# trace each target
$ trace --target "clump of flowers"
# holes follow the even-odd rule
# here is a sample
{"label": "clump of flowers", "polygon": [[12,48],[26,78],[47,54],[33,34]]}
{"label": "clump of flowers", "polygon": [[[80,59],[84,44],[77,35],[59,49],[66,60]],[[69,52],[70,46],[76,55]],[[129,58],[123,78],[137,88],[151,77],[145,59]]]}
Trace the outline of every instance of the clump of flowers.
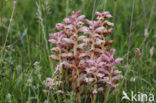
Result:
{"label": "clump of flowers", "polygon": [[[123,60],[124,59],[120,58],[114,59],[115,49],[110,49],[110,45],[115,41],[111,40],[107,40],[106,37],[110,34],[111,34],[113,29],[114,23],[109,22],[108,20],[112,17],[110,13],[108,11],[100,13],[101,12],[96,12],[96,16],[97,16],[95,21],[91,20],[85,19],[85,15],[80,15],[80,11],[74,12],[73,10],[71,17],[69,18],[65,18],[63,23],[60,23],[56,24],[56,29],[57,27],[58,32],[50,34],[50,38],[49,42],[55,45],[51,50],[53,54],[49,57],[52,59],[58,61],[58,64],[55,69],[55,72],[58,76],[52,79],[48,78],[47,79],[47,83],[46,83],[48,87],[54,90],[55,89],[57,85],[59,85],[61,90],[64,91],[71,87],[73,91],[77,93],[78,97],[80,97],[81,98],[83,94],[90,94],[94,99],[95,101],[97,93],[104,92],[105,94],[105,98],[107,98],[109,94],[111,88],[115,89],[119,86],[118,81],[122,76],[120,71],[116,69],[116,65],[121,63],[119,62]],[[91,85],[93,85],[88,91],[87,87]]]}

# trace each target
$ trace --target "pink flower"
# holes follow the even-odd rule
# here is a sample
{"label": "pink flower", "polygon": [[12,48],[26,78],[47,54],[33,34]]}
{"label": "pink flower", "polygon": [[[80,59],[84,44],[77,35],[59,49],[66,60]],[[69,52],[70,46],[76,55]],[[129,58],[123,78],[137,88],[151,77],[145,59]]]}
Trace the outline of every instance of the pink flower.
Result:
{"label": "pink flower", "polygon": [[100,73],[98,73],[97,76],[98,77],[102,78],[103,76],[104,78],[104,74]]}
{"label": "pink flower", "polygon": [[55,55],[51,55],[50,58],[57,61],[60,59]]}
{"label": "pink flower", "polygon": [[71,64],[67,61],[64,61],[63,64],[65,67],[70,68]]}
{"label": "pink flower", "polygon": [[100,68],[98,69],[99,71],[100,72],[108,75],[109,73],[110,75],[109,71],[104,68]]}
{"label": "pink flower", "polygon": [[98,16],[102,16],[102,13],[98,12],[96,12],[97,17]]}
{"label": "pink flower", "polygon": [[114,72],[111,74],[116,75],[117,75],[121,73],[122,72],[118,70],[114,70],[116,71],[112,71]]}
{"label": "pink flower", "polygon": [[84,43],[82,43],[78,45],[78,48],[81,49],[86,49],[84,48],[88,45]]}
{"label": "pink flower", "polygon": [[84,32],[84,34],[87,34],[89,32],[88,27],[83,26],[83,28],[82,26],[79,30],[80,32]]}
{"label": "pink flower", "polygon": [[120,64],[121,61],[123,61],[123,58],[117,58],[115,61],[116,64]]}
{"label": "pink flower", "polygon": [[96,33],[94,35],[95,38],[101,38],[101,35],[100,35]]}
{"label": "pink flower", "polygon": [[92,21],[91,21],[87,19],[85,21],[86,25],[87,24],[91,26],[92,26]]}
{"label": "pink flower", "polygon": [[99,81],[105,83],[109,82],[109,78],[108,77],[104,77],[104,79],[102,79]]}
{"label": "pink flower", "polygon": [[64,24],[60,23],[58,23],[57,25],[56,23],[56,27],[58,30],[62,30],[64,28]]}
{"label": "pink flower", "polygon": [[110,12],[108,11],[106,11],[101,14],[105,16],[106,15],[110,15]]}
{"label": "pink flower", "polygon": [[60,53],[59,52],[60,49],[57,47],[53,48],[52,47],[51,51],[56,53]]}
{"label": "pink flower", "polygon": [[78,38],[78,42],[79,41],[86,39],[86,36],[79,36]]}
{"label": "pink flower", "polygon": [[102,87],[98,88],[99,93],[100,92],[103,92],[104,88]]}
{"label": "pink flower", "polygon": [[76,25],[79,27],[82,27],[84,23],[80,21],[78,22],[77,23]]}
{"label": "pink flower", "polygon": [[111,57],[113,57],[115,53],[115,49],[111,49],[110,52]]}
{"label": "pink flower", "polygon": [[49,34],[50,38],[51,39],[55,39],[59,36],[55,33],[53,34]]}
{"label": "pink flower", "polygon": [[[87,92],[90,93],[97,94],[99,90],[101,93],[104,89],[102,88],[108,86],[106,87],[117,88],[118,86],[118,80],[122,78],[121,71],[115,66],[118,64],[124,59],[120,58],[114,59],[115,49],[109,49],[110,46],[113,42],[113,40],[107,40],[106,36],[112,32],[113,28],[110,28],[115,24],[107,20],[112,17],[110,13],[107,11],[102,13],[98,12],[96,12],[97,17],[96,20],[91,20],[85,19],[85,15],[80,15],[80,11],[74,12],[76,11],[73,11],[70,17],[63,20],[63,23],[60,23],[56,24],[56,28],[60,31],[49,35],[50,39],[49,40],[50,43],[55,44],[53,48],[51,50],[53,54],[50,57],[51,59],[56,60],[58,64],[55,68],[55,72],[53,73],[57,76],[53,78],[55,79],[49,78],[46,81],[46,85],[51,89],[55,90],[55,92],[62,93],[69,89],[69,88],[64,89],[62,85],[71,85],[72,83],[72,89],[74,88],[76,89],[75,93],[79,93],[79,91],[82,91],[82,95],[84,93],[81,87],[82,85],[84,89],[84,91],[88,85],[94,84],[95,85],[94,89],[93,87]],[[58,86],[58,89],[62,88],[62,90],[60,90],[56,91],[55,86]],[[154,54],[150,52],[150,54],[152,54],[153,55]]]}
{"label": "pink flower", "polygon": [[154,48],[153,46],[150,50],[150,55],[152,58],[153,54]]}
{"label": "pink flower", "polygon": [[76,17],[80,15],[81,11],[76,11],[78,12],[72,11],[72,16],[75,16]]}
{"label": "pink flower", "polygon": [[62,52],[61,57],[66,58],[72,58],[74,56],[73,53],[63,53]]}
{"label": "pink flower", "polygon": [[84,20],[85,16],[86,15],[82,15],[78,17],[77,20],[77,21],[81,21]]}
{"label": "pink flower", "polygon": [[111,18],[112,17],[110,13],[111,12],[105,11],[107,12],[103,12],[102,15],[107,18]]}
{"label": "pink flower", "polygon": [[56,84],[57,85],[61,85],[62,81],[56,81],[55,85]]}
{"label": "pink flower", "polygon": [[45,85],[51,89],[54,90],[55,88],[55,84],[53,79],[48,77],[47,79],[46,77],[46,81]]}
{"label": "pink flower", "polygon": [[56,44],[58,42],[54,39],[50,39],[49,42],[53,43],[51,44]]}
{"label": "pink flower", "polygon": [[94,89],[92,93],[95,94],[97,94],[98,93],[96,89]]}
{"label": "pink flower", "polygon": [[73,30],[74,28],[75,27],[71,24],[67,25],[66,24],[65,29]]}
{"label": "pink flower", "polygon": [[95,65],[95,61],[93,60],[89,60],[91,59],[87,60],[86,59],[86,63],[89,65]]}
{"label": "pink flower", "polygon": [[110,59],[107,55],[103,54],[101,56],[102,60],[109,62],[110,60]]}
{"label": "pink flower", "polygon": [[63,63],[62,63],[60,64],[59,64],[56,66],[54,74],[57,72],[60,72],[61,66],[62,68]]}
{"label": "pink flower", "polygon": [[94,21],[93,26],[94,28],[99,27],[101,22],[99,21]]}
{"label": "pink flower", "polygon": [[99,62],[98,65],[98,67],[102,67],[107,64],[106,63],[106,62]]}
{"label": "pink flower", "polygon": [[112,80],[115,81],[119,80],[121,77],[120,75],[116,75],[118,76],[113,76]]}
{"label": "pink flower", "polygon": [[85,78],[85,82],[89,83],[87,82],[92,82],[96,79],[92,78]]}
{"label": "pink flower", "polygon": [[114,23],[112,23],[106,20],[104,23],[106,25],[110,26],[114,26]]}
{"label": "pink flower", "polygon": [[67,24],[71,23],[69,18],[65,18],[64,21],[65,24]]}
{"label": "pink flower", "polygon": [[106,41],[98,39],[97,39],[95,43],[96,45],[100,45],[104,43]]}
{"label": "pink flower", "polygon": [[95,32],[100,33],[101,33],[106,29],[103,27],[98,27],[95,31]]}
{"label": "pink flower", "polygon": [[67,38],[63,38],[62,41],[64,41],[64,42],[69,44],[73,44],[75,42],[72,40]]}

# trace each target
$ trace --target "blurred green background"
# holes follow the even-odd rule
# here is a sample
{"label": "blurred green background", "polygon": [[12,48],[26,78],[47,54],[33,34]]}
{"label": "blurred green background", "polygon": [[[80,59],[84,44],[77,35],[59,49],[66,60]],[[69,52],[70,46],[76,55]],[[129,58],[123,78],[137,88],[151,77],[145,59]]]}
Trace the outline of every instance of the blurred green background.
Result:
{"label": "blurred green background", "polygon": [[[87,19],[94,19],[94,15],[96,11],[110,11],[113,17],[111,21],[115,23],[115,27],[113,32],[110,36],[111,39],[116,40],[112,47],[116,49],[116,57],[123,57],[124,60],[119,68],[123,71],[123,75],[127,77],[121,82],[118,94],[109,96],[109,103],[119,103],[121,102],[122,92],[124,89],[129,95],[132,90],[136,93],[140,92],[145,93],[152,93],[156,96],[156,51],[153,49],[153,55],[150,55],[150,50],[152,47],[156,48],[156,0],[15,0],[17,1],[9,0],[0,0],[0,103],[6,103],[10,102],[21,103],[29,103],[33,102],[36,103],[50,102],[53,96],[49,94],[43,93],[45,89],[44,81],[46,77],[51,77],[55,67],[56,62],[49,59],[49,55],[51,54],[50,50],[52,46],[48,41],[49,37],[49,33],[55,32],[55,23],[62,22],[64,18],[70,16],[71,11],[76,11],[81,10],[82,14],[86,15]],[[140,48],[141,56],[137,56],[135,53],[136,48]],[[66,102],[76,103],[73,98],[66,99]],[[97,103],[102,103],[104,100],[99,97],[97,100]],[[124,103],[129,101],[122,101]],[[56,100],[55,102],[60,102]]]}

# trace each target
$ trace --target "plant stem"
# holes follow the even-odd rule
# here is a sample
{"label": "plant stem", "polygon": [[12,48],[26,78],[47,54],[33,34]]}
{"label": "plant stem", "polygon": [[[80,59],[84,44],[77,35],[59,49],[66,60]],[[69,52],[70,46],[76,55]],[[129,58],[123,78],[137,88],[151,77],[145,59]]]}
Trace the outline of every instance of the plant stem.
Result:
{"label": "plant stem", "polygon": [[[108,98],[111,87],[112,86],[107,86],[105,96],[106,103],[107,102],[107,98]],[[111,70],[109,76],[110,81],[112,82],[112,74],[113,70],[112,67],[112,63],[111,66]]]}
{"label": "plant stem", "polygon": [[[128,45],[127,58],[127,62],[126,66],[128,67],[129,63],[129,54],[131,45],[132,31],[133,15],[134,15],[134,14],[135,0],[133,0],[132,9],[131,15],[130,28],[130,32],[128,38]],[[125,77],[125,88],[127,85],[127,74],[129,69],[127,69],[125,75],[124,79]]]}
{"label": "plant stem", "polygon": [[107,100],[110,90],[110,87],[107,87],[106,90],[105,96],[105,100]]}
{"label": "plant stem", "polygon": [[[76,70],[76,74],[78,78],[79,76],[78,66],[76,66],[77,65],[76,61],[77,63],[77,50],[78,42],[77,37],[78,39],[77,29],[76,32],[75,36],[76,38],[75,39],[77,40],[74,40],[74,54]],[[79,93],[79,90],[77,94],[78,98],[78,103],[81,103],[80,91]],[[80,88],[80,84],[78,80],[78,83],[76,85],[74,88],[75,91],[76,88],[75,87],[77,87],[79,88],[80,90],[79,86]]]}
{"label": "plant stem", "polygon": [[[16,1],[13,1],[13,8],[10,20],[7,32],[6,38],[4,44],[4,46],[3,44],[1,51],[2,49],[2,53],[3,55],[1,55],[0,62],[0,67],[2,63],[2,56],[5,55],[4,49],[5,51],[6,43],[7,43],[10,30],[11,25],[13,18],[16,5]],[[4,51],[4,54],[3,53]]]}

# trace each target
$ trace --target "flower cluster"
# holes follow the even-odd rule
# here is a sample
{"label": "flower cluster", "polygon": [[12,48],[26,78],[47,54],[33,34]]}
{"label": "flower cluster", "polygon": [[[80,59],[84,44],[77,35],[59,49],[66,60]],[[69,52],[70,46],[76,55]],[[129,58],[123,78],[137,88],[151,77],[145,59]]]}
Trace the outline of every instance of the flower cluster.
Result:
{"label": "flower cluster", "polygon": [[[53,54],[49,57],[54,60],[58,61],[58,65],[56,67],[54,72],[61,76],[59,76],[59,81],[63,82],[62,84],[65,85],[72,85],[72,90],[81,94],[88,85],[92,84],[95,86],[89,90],[91,93],[96,94],[103,91],[105,87],[109,89],[105,92],[109,92],[110,88],[117,88],[118,86],[117,81],[122,77],[121,72],[121,71],[114,69],[116,68],[116,64],[120,64],[120,61],[124,60],[121,58],[114,59],[114,55],[115,51],[114,49],[110,49],[110,45],[115,41],[111,40],[106,40],[107,35],[112,33],[113,28],[111,28],[115,25],[107,20],[112,17],[110,13],[107,11],[102,13],[98,12],[96,12],[97,18],[96,16],[96,21],[85,19],[85,15],[80,15],[80,11],[75,12],[73,11],[71,16],[70,18],[66,18],[64,19],[64,23],[60,23],[56,24],[56,27],[59,32],[54,33],[50,34],[50,38],[49,42],[55,45],[51,50]],[[47,86],[53,89],[54,89],[54,85],[55,85],[52,79],[48,78],[47,81],[52,81],[47,83]],[[63,80],[65,77],[65,81],[64,83]]]}

